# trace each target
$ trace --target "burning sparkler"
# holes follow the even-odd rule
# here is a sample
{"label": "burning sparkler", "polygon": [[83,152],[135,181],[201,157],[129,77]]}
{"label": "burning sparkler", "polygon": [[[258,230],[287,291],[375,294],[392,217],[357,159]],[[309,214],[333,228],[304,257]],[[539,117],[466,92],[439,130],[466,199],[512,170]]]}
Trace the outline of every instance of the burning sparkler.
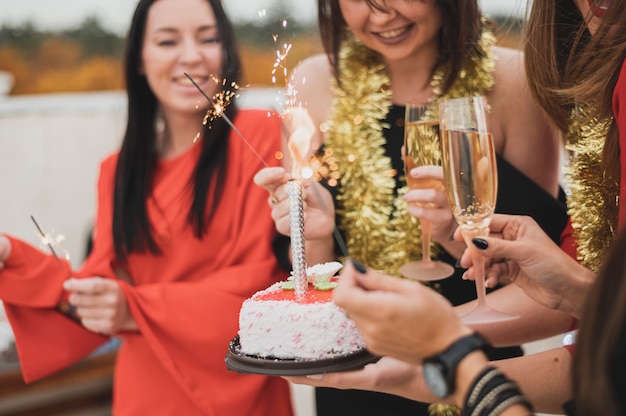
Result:
{"label": "burning sparkler", "polygon": [[[47,246],[51,253],[55,258],[58,262],[61,267],[63,267],[62,261],[54,247],[55,245],[64,240],[64,236],[59,236],[54,239],[52,238],[46,233],[35,219],[32,214],[30,217],[36,228],[40,236],[42,243]],[[59,311],[73,319],[80,322],[80,318],[76,315],[76,308],[68,302],[61,302],[57,307]],[[65,254],[64,258],[69,261],[69,254]],[[66,276],[69,277],[69,274]]]}
{"label": "burning sparkler", "polygon": [[205,124],[208,122],[213,120],[218,117],[222,117],[233,130],[244,142],[261,162],[267,167],[269,167],[269,165],[252,146],[224,112],[225,107],[225,103],[229,102],[232,96],[223,93],[216,95],[222,99],[217,101],[207,95],[189,74],[185,72],[184,74],[193,84],[196,88],[208,101],[214,108],[208,113],[203,122]]}

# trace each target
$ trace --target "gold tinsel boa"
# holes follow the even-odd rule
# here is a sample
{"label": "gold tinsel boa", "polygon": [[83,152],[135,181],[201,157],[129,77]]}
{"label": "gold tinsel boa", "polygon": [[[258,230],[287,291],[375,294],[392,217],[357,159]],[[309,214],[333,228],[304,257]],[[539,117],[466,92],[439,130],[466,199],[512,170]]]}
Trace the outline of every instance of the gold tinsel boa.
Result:
{"label": "gold tinsel boa", "polygon": [[571,160],[565,171],[569,186],[567,202],[575,240],[577,244],[577,258],[586,267],[597,272],[609,247],[614,238],[617,223],[619,184],[609,179],[603,169],[601,161],[606,135],[613,118],[605,120],[588,120],[584,107],[580,106],[573,110],[568,133],[566,148],[571,153]]}
{"label": "gold tinsel boa", "polygon": [[[419,224],[407,213],[407,203],[401,198],[407,191],[406,185],[395,193],[395,172],[391,165],[391,161],[385,154],[386,141],[382,130],[387,127],[383,122],[391,106],[390,81],[384,65],[378,60],[373,52],[354,39],[350,39],[343,46],[340,52],[339,65],[341,85],[334,84],[335,99],[326,142],[338,164],[340,179],[337,210],[341,218],[339,227],[343,230],[350,255],[372,268],[396,275],[400,266],[407,262],[421,257],[421,235]],[[442,96],[440,87],[446,68],[439,68],[435,71],[431,84],[437,100],[472,95],[482,95],[492,87],[495,64],[491,49],[495,41],[493,34],[485,29],[479,42],[484,58],[474,58],[463,67],[458,78],[446,94]]]}

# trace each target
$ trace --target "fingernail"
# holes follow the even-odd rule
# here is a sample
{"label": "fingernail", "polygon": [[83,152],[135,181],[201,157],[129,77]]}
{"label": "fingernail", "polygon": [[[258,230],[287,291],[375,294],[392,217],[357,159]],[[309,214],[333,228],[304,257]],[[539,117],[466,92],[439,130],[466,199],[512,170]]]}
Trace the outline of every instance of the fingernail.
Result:
{"label": "fingernail", "polygon": [[316,374],[306,375],[306,378],[316,380],[322,380],[324,379],[324,375],[323,373],[321,374]]}
{"label": "fingernail", "polygon": [[362,274],[366,274],[367,272],[367,271],[366,267],[357,260],[355,259],[351,259],[351,261],[357,271]]}
{"label": "fingernail", "polygon": [[473,237],[472,242],[475,246],[476,247],[481,250],[486,250],[488,247],[488,242],[485,240],[481,238],[474,238]]}
{"label": "fingernail", "polygon": [[458,258],[456,262],[454,267],[457,268],[462,268],[461,263],[461,258]]}
{"label": "fingernail", "polygon": [[454,239],[454,235],[456,231],[456,230],[452,232],[449,237],[449,241],[453,241]]}

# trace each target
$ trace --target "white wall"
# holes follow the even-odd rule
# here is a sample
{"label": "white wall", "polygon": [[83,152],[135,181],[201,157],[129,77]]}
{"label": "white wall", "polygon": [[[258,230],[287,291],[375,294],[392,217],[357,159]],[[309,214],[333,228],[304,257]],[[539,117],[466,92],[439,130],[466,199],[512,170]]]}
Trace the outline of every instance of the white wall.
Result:
{"label": "white wall", "polygon": [[[95,212],[95,193],[99,162],[104,157],[118,148],[125,127],[126,107],[125,95],[119,92],[98,92],[74,94],[52,94],[28,96],[0,96],[0,231],[11,234],[43,247],[39,236],[30,216],[34,216],[45,232],[52,236],[62,235],[66,239],[58,248],[67,250],[75,267],[83,260],[88,231]],[[250,90],[242,93],[240,105],[244,107],[276,107],[278,100],[278,92],[274,90]]]}
{"label": "white wall", "polygon": [[34,217],[49,235],[64,235],[66,240],[59,248],[68,250],[73,264],[77,265],[83,260],[84,246],[94,213],[95,187],[99,160],[118,146],[125,124],[125,101],[123,95],[117,92],[79,94],[53,94],[33,96],[0,97],[0,231],[12,234],[41,246],[40,239],[30,216]]}

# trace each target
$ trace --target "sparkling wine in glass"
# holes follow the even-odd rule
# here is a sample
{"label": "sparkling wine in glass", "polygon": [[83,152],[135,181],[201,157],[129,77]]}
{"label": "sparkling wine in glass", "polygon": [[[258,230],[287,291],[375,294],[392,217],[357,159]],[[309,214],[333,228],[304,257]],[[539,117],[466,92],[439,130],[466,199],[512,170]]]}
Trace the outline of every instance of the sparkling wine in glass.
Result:
{"label": "sparkling wine in glass", "polygon": [[513,319],[518,317],[492,309],[486,303],[485,272],[485,261],[470,240],[477,237],[488,236],[490,222],[494,212],[497,192],[497,176],[495,152],[492,136],[487,123],[487,100],[483,97],[464,97],[442,101],[440,105],[440,117],[442,149],[442,163],[448,199],[454,216],[458,223],[470,252],[475,272],[478,304],[476,308],[460,318],[466,323],[492,322]]}
{"label": "sparkling wine in glass", "polygon": [[[443,184],[440,180],[414,178],[410,176],[410,170],[418,166],[435,165],[441,165],[441,157],[439,129],[438,106],[434,103],[414,104],[408,103],[406,106],[404,130],[404,151],[405,173],[407,184],[410,189],[436,189],[443,190]],[[399,269],[400,274],[411,279],[425,281],[439,280],[448,277],[453,274],[454,268],[447,263],[431,259],[430,245],[431,241],[430,235],[431,223],[427,220],[419,218],[422,234],[422,259],[403,264]]]}

